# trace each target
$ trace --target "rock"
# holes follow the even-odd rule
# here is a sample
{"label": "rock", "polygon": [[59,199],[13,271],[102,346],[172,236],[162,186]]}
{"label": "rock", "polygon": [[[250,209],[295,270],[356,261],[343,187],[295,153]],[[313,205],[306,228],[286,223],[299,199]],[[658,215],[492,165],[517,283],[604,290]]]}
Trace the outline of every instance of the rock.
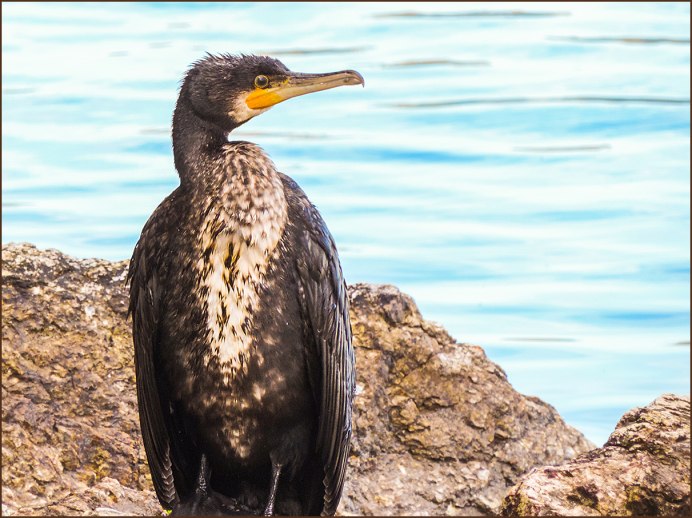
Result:
{"label": "rock", "polygon": [[486,514],[496,512],[506,491],[518,477],[534,466],[561,462],[594,447],[580,433],[566,425],[553,408],[536,398],[522,396],[511,387],[503,370],[487,359],[481,347],[458,343],[441,327],[422,318],[413,300],[393,287],[358,284],[350,287],[351,315],[356,347],[358,381],[354,415],[354,437],[345,494],[340,511],[346,514]]}
{"label": "rock", "polygon": [[126,320],[128,298],[125,283],[127,261],[115,263],[93,259],[77,260],[53,250],[40,251],[28,244],[2,246],[3,313],[2,328],[3,355],[2,372],[2,463],[3,501],[8,507],[8,514],[94,514],[96,507],[113,507],[129,513],[155,514],[161,511],[153,490],[141,440],[137,413],[130,324]]}
{"label": "rock", "polygon": [[[40,251],[28,244],[3,245],[2,482],[3,514],[161,514],[152,487],[138,426],[130,322],[125,320],[128,296],[125,281],[127,261],[77,260],[54,250]],[[523,396],[514,391],[501,368],[487,359],[481,347],[457,343],[443,328],[422,318],[412,299],[393,287],[358,284],[349,288],[358,373],[358,393],[355,404],[353,445],[345,492],[340,509],[341,514],[484,514],[496,512],[507,489],[532,467],[560,463],[594,447],[580,433],[565,424],[553,407],[536,398]]]}
{"label": "rock", "polygon": [[665,393],[646,407],[633,409],[625,413],[603,447],[583,454],[561,466],[550,466],[534,469],[512,488],[502,504],[502,514],[507,516],[526,515],[671,515],[690,516],[690,398]]}

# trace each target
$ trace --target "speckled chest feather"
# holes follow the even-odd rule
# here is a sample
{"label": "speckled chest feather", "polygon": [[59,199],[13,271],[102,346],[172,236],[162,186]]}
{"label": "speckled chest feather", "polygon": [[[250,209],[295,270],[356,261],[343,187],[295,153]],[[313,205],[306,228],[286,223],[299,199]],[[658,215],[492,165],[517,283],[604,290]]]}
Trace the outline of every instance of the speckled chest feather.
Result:
{"label": "speckled chest feather", "polygon": [[219,190],[212,205],[203,208],[204,217],[203,230],[198,243],[200,256],[196,266],[197,294],[205,310],[208,351],[203,358],[206,365],[215,356],[226,379],[247,369],[247,362],[253,346],[252,340],[253,318],[261,302],[259,295],[274,255],[278,253],[278,246],[287,218],[287,206],[282,184],[273,164],[260,148],[250,143],[229,143],[225,150],[222,171],[215,171],[213,177],[220,182],[212,187]]}

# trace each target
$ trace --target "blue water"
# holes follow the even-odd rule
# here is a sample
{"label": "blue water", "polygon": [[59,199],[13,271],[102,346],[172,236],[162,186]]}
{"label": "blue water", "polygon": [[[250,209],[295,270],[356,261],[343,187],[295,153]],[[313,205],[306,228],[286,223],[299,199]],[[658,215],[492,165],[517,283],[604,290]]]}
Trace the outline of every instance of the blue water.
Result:
{"label": "blue water", "polygon": [[[319,208],[337,241],[348,282],[392,283],[414,296],[424,315],[443,324],[458,340],[482,345],[519,391],[541,397],[596,443],[603,443],[624,410],[646,404],[665,391],[689,395],[690,385],[690,6],[684,3],[531,3],[185,4],[7,4],[2,8],[2,148],[3,242],[28,241],[80,257],[128,258],[148,215],[178,183],[172,162],[169,127],[180,77],[189,63],[208,52],[271,53],[296,71],[360,70],[367,88],[342,88],[289,101],[241,127],[234,138],[252,140],[264,147],[281,170],[295,177]],[[405,11],[426,14],[458,13],[463,16],[391,16]]]}

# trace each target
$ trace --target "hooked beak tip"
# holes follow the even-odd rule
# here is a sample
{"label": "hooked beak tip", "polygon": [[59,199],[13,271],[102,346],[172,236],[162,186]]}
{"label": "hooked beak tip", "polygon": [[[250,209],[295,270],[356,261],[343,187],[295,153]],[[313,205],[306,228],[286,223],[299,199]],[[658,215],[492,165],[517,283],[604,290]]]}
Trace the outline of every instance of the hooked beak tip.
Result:
{"label": "hooked beak tip", "polygon": [[363,88],[365,85],[365,81],[362,75],[358,72],[354,70],[348,70],[347,72],[353,76],[353,80],[356,81],[352,84],[360,84]]}

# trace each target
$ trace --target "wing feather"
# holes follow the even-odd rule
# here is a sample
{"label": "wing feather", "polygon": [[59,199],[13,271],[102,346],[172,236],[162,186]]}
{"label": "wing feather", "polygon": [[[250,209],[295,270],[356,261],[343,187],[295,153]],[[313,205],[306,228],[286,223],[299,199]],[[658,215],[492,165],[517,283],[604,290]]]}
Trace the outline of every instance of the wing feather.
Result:
{"label": "wing feather", "polygon": [[297,270],[302,296],[304,312],[309,322],[310,335],[308,341],[314,348],[307,353],[317,355],[319,361],[308,361],[308,366],[321,366],[321,372],[311,374],[311,379],[322,380],[315,386],[321,388],[320,392],[315,394],[319,410],[319,417],[316,449],[323,468],[323,515],[333,515],[336,511],[343,489],[345,472],[350,448],[352,403],[355,391],[355,362],[352,341],[346,285],[343,276],[335,244],[321,216],[297,185],[287,177],[283,177],[285,188],[290,193],[289,202],[296,220],[296,232],[298,237]]}
{"label": "wing feather", "polygon": [[165,239],[166,228],[161,228],[163,222],[168,222],[175,192],[159,206],[145,226],[133,253],[128,273],[130,288],[130,299],[129,312],[132,318],[137,396],[141,431],[153,483],[158,498],[163,508],[170,509],[180,500],[180,494],[187,491],[194,476],[187,458],[189,447],[183,443],[185,435],[177,422],[170,403],[166,397],[167,391],[162,385],[163,381],[159,356],[162,325],[162,303],[165,293],[163,280],[165,273],[161,264],[157,264],[157,259],[166,255],[160,253]]}

